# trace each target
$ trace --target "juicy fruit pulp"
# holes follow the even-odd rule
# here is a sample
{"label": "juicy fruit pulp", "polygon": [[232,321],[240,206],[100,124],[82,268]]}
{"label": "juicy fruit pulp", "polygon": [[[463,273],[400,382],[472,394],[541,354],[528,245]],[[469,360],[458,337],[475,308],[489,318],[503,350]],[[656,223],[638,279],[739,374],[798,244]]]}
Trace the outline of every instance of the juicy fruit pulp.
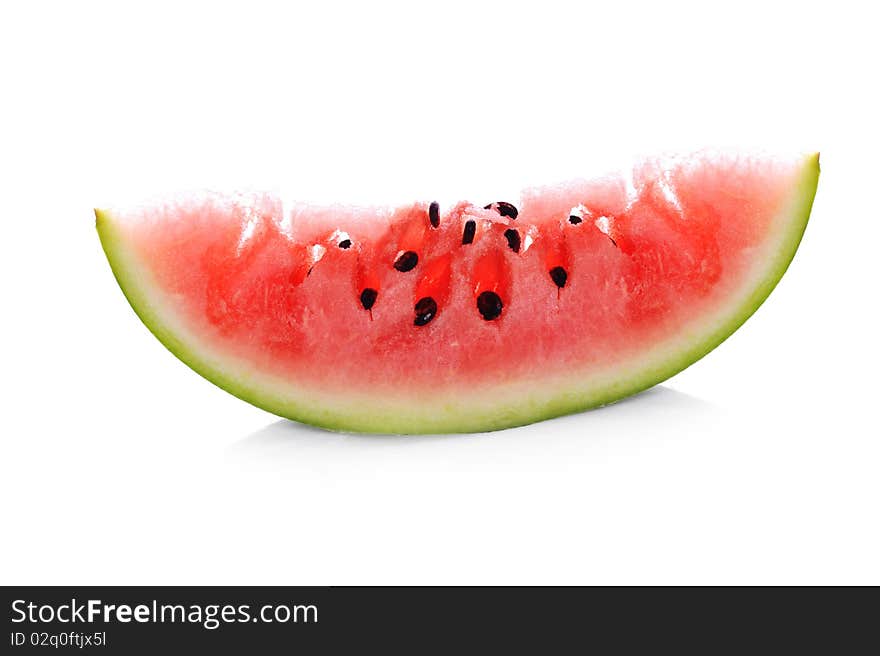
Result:
{"label": "juicy fruit pulp", "polygon": [[461,203],[445,209],[434,203],[418,203],[394,209],[296,206],[285,212],[279,200],[269,195],[226,197],[210,195],[127,212],[98,211],[98,230],[115,275],[137,313],[164,344],[197,371],[233,394],[282,416],[339,429],[404,433],[483,430],[507,427],[607,403],[660,382],[701,357],[734,331],[763,302],[790,262],[806,224],[818,178],[818,156],[787,161],[698,155],[669,161],[643,163],[631,174],[526,191],[519,202]]}

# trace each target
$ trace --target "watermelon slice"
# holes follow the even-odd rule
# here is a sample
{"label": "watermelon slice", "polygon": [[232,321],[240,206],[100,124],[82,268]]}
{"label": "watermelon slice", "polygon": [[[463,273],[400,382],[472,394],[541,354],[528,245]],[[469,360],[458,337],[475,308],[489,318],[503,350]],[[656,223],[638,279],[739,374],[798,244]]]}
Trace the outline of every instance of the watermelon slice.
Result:
{"label": "watermelon slice", "polygon": [[723,341],[757,309],[783,275],[804,233],[818,181],[818,154],[786,160],[703,153],[642,163],[631,174],[529,190],[516,202],[487,199],[444,207],[429,201],[392,208],[318,207],[298,204],[285,210],[280,200],[269,194],[205,195],[127,211],[97,210],[97,229],[113,272],[136,313],[163,344],[198,373],[238,397],[281,416],[334,429],[386,433],[462,432],[501,429],[605,404],[650,387],[689,366]]}

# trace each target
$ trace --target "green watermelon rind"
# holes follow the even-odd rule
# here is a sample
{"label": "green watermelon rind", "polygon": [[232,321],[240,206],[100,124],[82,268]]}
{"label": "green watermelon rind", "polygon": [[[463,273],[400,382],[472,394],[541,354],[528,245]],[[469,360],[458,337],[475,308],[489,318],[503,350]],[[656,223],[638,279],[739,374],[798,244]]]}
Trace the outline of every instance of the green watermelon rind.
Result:
{"label": "green watermelon rind", "polygon": [[649,388],[673,376],[708,354],[738,329],[768,297],[789,266],[805,232],[817,187],[819,174],[819,155],[814,153],[805,159],[789,199],[774,221],[778,232],[766,242],[766,266],[754,272],[751,283],[734,303],[725,306],[687,334],[661,344],[628,365],[585,376],[576,371],[546,379],[502,384],[476,394],[472,390],[426,399],[376,397],[365,390],[358,394],[325,395],[293,381],[274,378],[200,343],[168,305],[148,271],[138,261],[110,211],[95,209],[97,231],[115,278],[138,317],[167,349],[200,375],[235,396],[279,416],[333,430],[379,433],[447,433],[499,430],[606,405]]}

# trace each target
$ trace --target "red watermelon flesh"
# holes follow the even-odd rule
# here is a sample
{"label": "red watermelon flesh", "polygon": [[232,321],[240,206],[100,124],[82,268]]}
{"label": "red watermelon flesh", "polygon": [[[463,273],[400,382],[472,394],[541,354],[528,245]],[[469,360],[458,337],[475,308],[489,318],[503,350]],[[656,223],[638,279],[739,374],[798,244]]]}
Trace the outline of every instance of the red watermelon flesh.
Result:
{"label": "red watermelon flesh", "polygon": [[167,347],[198,372],[239,397],[282,416],[337,429],[403,433],[485,430],[513,426],[606,403],[651,386],[684,368],[720,343],[758,307],[785,271],[805,228],[818,178],[817,155],[787,160],[701,154],[642,163],[631,174],[528,190],[517,200],[464,202],[443,209],[426,201],[393,208],[284,206],[274,195],[204,195],[133,210],[98,210],[98,231],[115,274],[136,312]]}

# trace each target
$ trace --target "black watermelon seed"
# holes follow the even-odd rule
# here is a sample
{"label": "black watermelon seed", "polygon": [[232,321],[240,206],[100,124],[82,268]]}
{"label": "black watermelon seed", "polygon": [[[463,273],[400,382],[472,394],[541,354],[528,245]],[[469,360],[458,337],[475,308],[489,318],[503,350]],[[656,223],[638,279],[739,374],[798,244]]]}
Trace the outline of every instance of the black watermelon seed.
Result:
{"label": "black watermelon seed", "polygon": [[465,224],[463,232],[462,244],[471,244],[474,240],[476,228],[476,222],[473,220],[468,220]]}
{"label": "black watermelon seed", "polygon": [[414,325],[417,326],[423,326],[430,322],[435,316],[437,312],[437,305],[434,299],[430,297],[424,297],[417,302],[414,307],[415,314]]}
{"label": "black watermelon seed", "polygon": [[574,225],[580,224],[581,223],[583,219],[580,217],[576,215],[571,215],[569,218],[569,222]]}
{"label": "black watermelon seed", "polygon": [[477,307],[484,320],[490,321],[498,318],[501,314],[503,307],[501,299],[495,292],[489,291],[485,291],[480,294],[477,299]]}
{"label": "black watermelon seed", "polygon": [[509,203],[501,201],[497,203],[497,209],[502,216],[509,217],[512,219],[516,219],[518,215],[518,211],[516,207]]}
{"label": "black watermelon seed", "polygon": [[393,265],[395,269],[401,272],[407,272],[412,270],[418,264],[418,254],[412,251],[405,251],[398,256]]}
{"label": "black watermelon seed", "polygon": [[430,203],[428,212],[430,224],[435,228],[439,227],[440,219],[439,207],[439,203],[435,201],[435,202]]}
{"label": "black watermelon seed", "polygon": [[499,200],[498,202],[490,204],[484,207],[484,209],[495,209],[501,216],[508,217],[512,219],[516,219],[518,215],[518,210],[513,204]]}
{"label": "black watermelon seed", "polygon": [[348,249],[351,247],[352,243],[350,239],[344,239],[338,243],[338,247],[342,249]]}
{"label": "black watermelon seed", "polygon": [[564,287],[567,281],[567,273],[565,269],[561,266],[557,266],[549,270],[549,274],[554,283],[560,288]]}
{"label": "black watermelon seed", "polygon": [[370,288],[364,288],[360,295],[360,301],[362,305],[365,310],[371,310],[375,303],[377,299],[378,294],[377,290]]}
{"label": "black watermelon seed", "polygon": [[521,241],[520,236],[517,230],[513,229],[509,229],[504,232],[504,235],[511,250],[518,253],[520,249]]}

